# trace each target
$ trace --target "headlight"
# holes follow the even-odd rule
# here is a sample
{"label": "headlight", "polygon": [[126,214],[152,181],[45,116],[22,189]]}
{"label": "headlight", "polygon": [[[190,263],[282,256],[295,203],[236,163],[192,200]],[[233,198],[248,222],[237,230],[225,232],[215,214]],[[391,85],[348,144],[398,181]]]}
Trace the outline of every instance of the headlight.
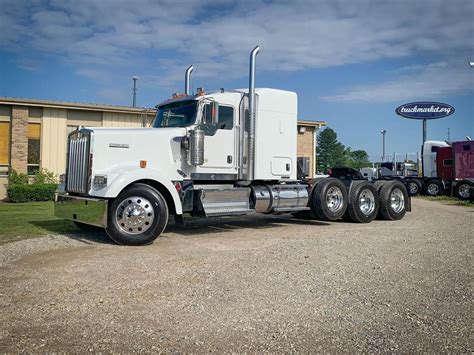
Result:
{"label": "headlight", "polygon": [[107,186],[107,175],[95,175],[94,178],[93,182],[94,186],[99,187],[103,187]]}

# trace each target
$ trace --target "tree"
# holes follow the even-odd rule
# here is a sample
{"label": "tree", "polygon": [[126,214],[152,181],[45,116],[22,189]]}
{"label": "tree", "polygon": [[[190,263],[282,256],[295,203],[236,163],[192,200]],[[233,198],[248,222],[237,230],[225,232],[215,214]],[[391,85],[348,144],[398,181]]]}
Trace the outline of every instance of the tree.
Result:
{"label": "tree", "polygon": [[346,159],[345,148],[343,144],[337,141],[337,135],[335,131],[328,127],[318,133],[317,142],[317,171],[319,172],[326,173],[328,169],[337,166],[344,165]]}
{"label": "tree", "polygon": [[347,159],[346,161],[346,165],[355,169],[359,169],[365,167],[369,167],[371,164],[369,160],[369,157],[366,151],[362,150],[359,150],[351,151],[350,147],[346,149],[346,155]]}

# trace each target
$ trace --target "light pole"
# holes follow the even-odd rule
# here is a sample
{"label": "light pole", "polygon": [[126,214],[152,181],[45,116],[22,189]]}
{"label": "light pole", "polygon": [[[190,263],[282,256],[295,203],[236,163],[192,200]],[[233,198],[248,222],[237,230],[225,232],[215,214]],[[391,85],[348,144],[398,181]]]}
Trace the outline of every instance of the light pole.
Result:
{"label": "light pole", "polygon": [[132,77],[133,81],[133,102],[132,107],[136,107],[136,97],[137,87],[136,83],[137,85],[138,76],[134,76]]}
{"label": "light pole", "polygon": [[380,132],[382,135],[382,163],[384,162],[385,156],[385,135],[387,131],[384,129],[383,128]]}

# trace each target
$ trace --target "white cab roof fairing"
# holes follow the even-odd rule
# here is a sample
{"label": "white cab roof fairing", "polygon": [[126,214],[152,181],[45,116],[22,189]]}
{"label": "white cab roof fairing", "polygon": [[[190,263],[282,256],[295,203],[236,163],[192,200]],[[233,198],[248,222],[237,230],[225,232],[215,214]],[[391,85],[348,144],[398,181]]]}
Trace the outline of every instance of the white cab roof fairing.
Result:
{"label": "white cab roof fairing", "polygon": [[451,146],[445,141],[440,141],[428,140],[427,142],[426,140],[424,144],[428,146],[446,147]]}
{"label": "white cab roof fairing", "polygon": [[[221,91],[211,91],[202,96],[196,95],[185,96],[175,99],[171,99],[165,100],[161,102],[155,106],[157,108],[163,105],[177,102],[190,101],[195,100],[199,101],[206,98],[213,98],[218,101],[224,99],[225,102],[225,96],[230,95],[233,99],[237,93],[241,96],[248,94],[248,88],[242,89],[232,89]],[[256,88],[255,91],[258,96],[265,96],[277,98],[297,95],[295,92],[285,90],[269,88]],[[272,110],[275,110],[275,107],[272,107]],[[280,100],[275,100],[276,103]],[[277,108],[276,111],[280,111]]]}

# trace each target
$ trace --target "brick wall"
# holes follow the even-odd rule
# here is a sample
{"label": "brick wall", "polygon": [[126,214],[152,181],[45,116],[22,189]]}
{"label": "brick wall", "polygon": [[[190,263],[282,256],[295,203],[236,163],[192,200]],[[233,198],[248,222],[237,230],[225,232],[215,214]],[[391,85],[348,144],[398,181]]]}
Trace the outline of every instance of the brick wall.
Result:
{"label": "brick wall", "polygon": [[11,168],[18,172],[27,173],[28,145],[28,107],[18,106],[12,106],[11,127],[12,132],[11,139]]}

